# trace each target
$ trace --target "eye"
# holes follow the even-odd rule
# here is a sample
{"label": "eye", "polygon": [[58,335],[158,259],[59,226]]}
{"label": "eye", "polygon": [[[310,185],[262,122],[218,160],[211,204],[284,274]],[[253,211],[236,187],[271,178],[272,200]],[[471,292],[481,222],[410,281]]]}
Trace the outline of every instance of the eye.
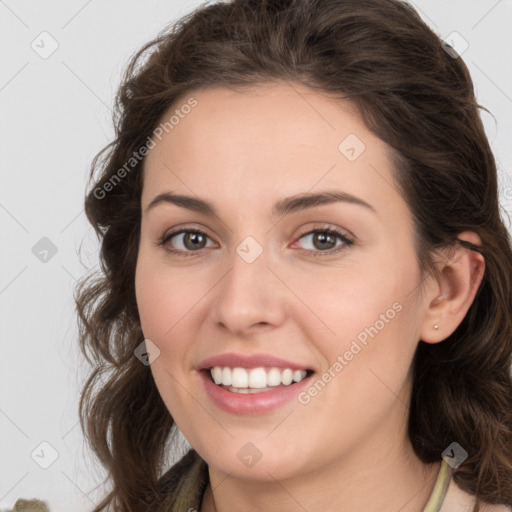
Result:
{"label": "eye", "polygon": [[[164,246],[165,250],[173,254],[186,257],[194,256],[206,248],[207,241],[210,237],[205,233],[197,229],[192,229],[183,228],[164,234],[156,243],[157,246]],[[328,227],[317,227],[300,236],[299,240],[308,240],[313,245],[312,249],[305,248],[305,252],[316,257],[328,256],[339,252],[354,244],[354,241],[349,238],[342,232],[336,229]],[[169,243],[174,239],[174,243]]]}
{"label": "eye", "polygon": [[[186,229],[182,228],[182,229],[166,233],[158,240],[156,245],[161,246],[166,246],[165,248],[168,252],[174,253],[183,256],[194,256],[194,253],[199,252],[206,247],[205,244],[209,236],[197,229]],[[177,240],[170,245],[176,246],[173,248],[166,247],[173,239]]]}
{"label": "eye", "polygon": [[[306,252],[310,253],[315,256],[331,255],[334,253],[338,253],[354,243],[353,240],[349,239],[343,232],[333,228],[321,227],[323,228],[315,228],[302,235],[298,240],[308,240],[313,247],[311,249],[305,248]],[[338,240],[340,243],[336,245]]]}

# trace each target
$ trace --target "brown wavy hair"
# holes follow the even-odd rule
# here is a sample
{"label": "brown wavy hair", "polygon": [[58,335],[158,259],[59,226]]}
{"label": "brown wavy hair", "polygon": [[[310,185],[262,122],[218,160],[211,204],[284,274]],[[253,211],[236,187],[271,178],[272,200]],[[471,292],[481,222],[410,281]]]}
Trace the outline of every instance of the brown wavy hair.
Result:
{"label": "brown wavy hair", "polygon": [[195,91],[214,86],[234,88],[253,87],[263,83],[301,84],[321,93],[351,99],[368,128],[393,149],[395,178],[414,218],[418,261],[423,272],[433,271],[432,251],[455,243],[458,234],[469,229],[479,234],[482,245],[469,247],[482,253],[486,262],[484,278],[469,311],[454,333],[441,343],[431,345],[420,340],[413,361],[414,377],[408,431],[415,453],[425,463],[439,462],[446,447],[456,440],[470,455],[453,475],[458,487],[477,496],[474,512],[480,510],[480,501],[512,506],[512,244],[500,212],[496,164],[480,118],[480,109],[467,66],[449,50],[410,5],[396,0],[239,0],[205,4],[169,26],[131,58],[116,98],[114,121],[116,138],[94,158],[84,209],[100,240],[100,269],[81,280],[76,289],[81,351],[93,367],[80,396],[80,422],[88,442],[107,471],[112,490],[93,511],[99,512],[111,505],[115,511],[149,510],[158,510],[159,482],[173,444],[173,420],[158,392],[149,368],[134,357],[134,349],[144,340],[136,304],[134,280],[139,240],[144,158],[130,160],[147,142],[167,111]]}

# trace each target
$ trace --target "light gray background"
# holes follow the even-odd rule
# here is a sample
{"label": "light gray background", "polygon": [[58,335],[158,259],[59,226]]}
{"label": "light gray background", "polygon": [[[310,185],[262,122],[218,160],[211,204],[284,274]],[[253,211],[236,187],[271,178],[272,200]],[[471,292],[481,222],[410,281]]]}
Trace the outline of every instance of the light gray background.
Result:
{"label": "light gray background", "polygon": [[[92,157],[114,138],[110,111],[121,73],[131,55],[169,23],[203,2],[178,0],[166,1],[65,0],[56,1],[0,0],[0,46],[3,54],[0,69],[0,115],[1,167],[0,204],[1,229],[0,278],[1,351],[0,424],[0,508],[12,507],[18,497],[46,499],[52,511],[90,511],[102,493],[103,470],[96,465],[82,437],[77,415],[79,388],[89,369],[79,356],[72,293],[76,280],[89,268],[97,266],[97,243],[83,212],[84,191]],[[470,45],[462,55],[474,79],[478,101],[494,114],[496,121],[487,113],[482,116],[500,168],[502,203],[509,214],[512,210],[512,0],[416,0],[412,2],[429,25],[444,38],[456,30]],[[45,236],[57,247],[57,253],[42,263],[31,250]],[[44,59],[30,47],[34,40],[40,52],[51,49],[49,36],[39,36],[45,30],[59,43],[56,52]],[[50,462],[54,449],[59,456],[47,470],[38,465]]]}

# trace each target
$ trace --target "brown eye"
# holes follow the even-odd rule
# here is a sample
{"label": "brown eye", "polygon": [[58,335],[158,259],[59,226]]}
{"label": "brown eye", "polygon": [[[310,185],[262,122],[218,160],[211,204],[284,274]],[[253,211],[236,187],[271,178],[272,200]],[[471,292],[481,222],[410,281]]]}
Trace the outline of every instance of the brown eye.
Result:
{"label": "brown eye", "polygon": [[316,248],[321,249],[333,249],[336,245],[337,237],[331,234],[323,232],[318,232],[313,234],[313,238],[312,241]]}
{"label": "brown eye", "polygon": [[158,245],[163,245],[169,251],[175,253],[189,253],[198,252],[206,247],[207,241],[210,238],[204,233],[197,230],[183,230],[182,230],[169,233],[164,235],[158,243]]}
{"label": "brown eye", "polygon": [[206,241],[206,237],[202,234],[197,232],[185,232],[182,241],[185,248],[192,250],[202,249]]}
{"label": "brown eye", "polygon": [[[300,240],[309,238],[309,241],[312,247],[304,249],[308,252],[321,252],[330,254],[343,249],[353,243],[350,239],[340,232],[333,229],[327,229],[315,229],[308,232],[301,236]],[[341,243],[337,244],[338,240]]]}

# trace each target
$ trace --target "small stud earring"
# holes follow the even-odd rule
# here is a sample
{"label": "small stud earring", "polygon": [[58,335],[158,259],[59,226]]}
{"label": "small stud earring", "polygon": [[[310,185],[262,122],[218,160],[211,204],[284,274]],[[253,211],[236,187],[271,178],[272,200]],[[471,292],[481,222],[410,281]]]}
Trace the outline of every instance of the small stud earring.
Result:
{"label": "small stud earring", "polygon": [[434,330],[435,328],[437,331],[438,327],[438,324],[435,324],[434,326]]}

